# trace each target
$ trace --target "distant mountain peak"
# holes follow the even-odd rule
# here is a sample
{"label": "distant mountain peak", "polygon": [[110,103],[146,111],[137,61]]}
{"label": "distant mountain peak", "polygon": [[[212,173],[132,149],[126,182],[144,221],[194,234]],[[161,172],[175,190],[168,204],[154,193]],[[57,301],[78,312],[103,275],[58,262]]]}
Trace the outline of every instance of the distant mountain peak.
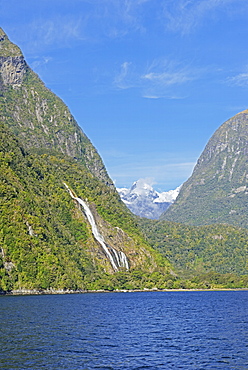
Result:
{"label": "distant mountain peak", "polygon": [[144,217],[151,219],[158,219],[163,212],[174,202],[179,192],[180,187],[169,191],[160,193],[153,188],[148,182],[147,179],[139,179],[133,183],[130,189],[124,188],[117,188],[122,200],[126,205],[134,214],[139,216]]}

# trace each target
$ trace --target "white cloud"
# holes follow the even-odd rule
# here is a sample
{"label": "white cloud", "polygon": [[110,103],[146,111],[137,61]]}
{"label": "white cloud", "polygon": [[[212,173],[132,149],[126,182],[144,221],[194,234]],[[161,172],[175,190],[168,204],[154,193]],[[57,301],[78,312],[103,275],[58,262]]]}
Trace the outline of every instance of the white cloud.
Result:
{"label": "white cloud", "polygon": [[98,37],[120,38],[125,36],[131,32],[145,32],[145,28],[143,24],[143,8],[145,4],[153,0],[92,0],[94,1],[89,1],[92,6],[90,13],[91,22],[93,23],[95,32],[98,33]]}
{"label": "white cloud", "polygon": [[177,84],[181,84],[186,82],[192,80],[192,77],[188,76],[190,75],[184,72],[186,71],[182,71],[178,70],[180,71],[172,71],[156,73],[157,72],[151,72],[140,77],[147,80],[148,80],[153,83],[156,84],[164,86],[174,85]]}
{"label": "white cloud", "polygon": [[45,56],[40,59],[37,59],[31,63],[31,68],[35,70],[36,71],[40,68],[47,64],[51,61],[52,61],[52,58],[48,56]]}
{"label": "white cloud", "polygon": [[199,78],[202,71],[192,68],[185,64],[174,61],[169,61],[165,59],[151,61],[147,67],[139,67],[130,62],[125,62],[120,66],[120,70],[116,75],[113,82],[114,86],[120,89],[126,89],[135,88],[140,91],[140,95],[145,98],[152,99],[164,98],[171,99],[183,99],[186,97],[173,90],[177,87]]}
{"label": "white cloud", "polygon": [[[229,15],[233,17],[232,4],[235,8],[235,12],[242,12],[245,8],[247,11],[247,2],[243,0],[174,0],[167,0],[163,5],[163,9],[162,16],[166,21],[166,27],[172,31],[179,32],[183,34],[187,34],[193,31],[195,27],[202,23],[205,18],[211,18],[217,20],[222,17],[224,12],[225,16]],[[215,13],[218,9],[219,14]]]}
{"label": "white cloud", "polygon": [[145,178],[141,178],[137,180],[137,186],[141,188],[145,187],[144,186],[144,185],[148,185],[152,187],[152,186],[156,184],[155,180],[153,180],[155,179],[151,177],[147,177]]}
{"label": "white cloud", "polygon": [[20,28],[20,34],[22,34],[22,39],[25,40],[26,50],[29,54],[37,54],[44,50],[49,51],[58,48],[70,47],[72,42],[78,40],[80,41],[88,39],[85,35],[85,24],[87,19],[82,18],[80,14],[72,15],[67,14],[65,15],[60,15],[48,14],[45,20],[43,17],[34,18],[29,24],[21,25]]}
{"label": "white cloud", "polygon": [[[229,84],[244,87],[248,87],[248,71],[236,75],[237,76],[229,77],[227,80],[227,81]],[[248,70],[248,68],[246,69]]]}
{"label": "white cloud", "polygon": [[130,66],[131,68],[132,63],[130,62],[123,62],[120,68],[120,72],[115,76],[114,81],[114,85],[120,89],[126,89],[134,86],[134,81],[131,77]]}
{"label": "white cloud", "polygon": [[162,96],[154,95],[145,94],[144,93],[143,98],[152,99],[160,99],[161,97]]}
{"label": "white cloud", "polygon": [[39,38],[39,43],[42,39],[45,44],[50,45],[56,43],[60,43],[64,44],[70,42],[71,39],[82,39],[81,26],[82,28],[82,18],[79,16],[75,17],[66,15],[67,16],[57,16],[50,19],[48,18],[44,23],[44,20],[37,20],[31,24],[31,28],[38,34]]}

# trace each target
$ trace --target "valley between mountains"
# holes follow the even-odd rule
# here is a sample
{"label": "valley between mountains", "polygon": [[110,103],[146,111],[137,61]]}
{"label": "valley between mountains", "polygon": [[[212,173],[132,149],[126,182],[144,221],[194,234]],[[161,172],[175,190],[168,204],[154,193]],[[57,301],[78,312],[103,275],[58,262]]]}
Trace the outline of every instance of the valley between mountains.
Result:
{"label": "valley between mountains", "polygon": [[[0,240],[0,293],[6,293],[104,290],[189,289],[248,288],[247,259],[248,239],[247,186],[248,174],[247,163],[248,111],[242,112],[222,125],[212,137],[200,158],[190,179],[168,199],[150,193],[149,208],[146,214],[136,215],[128,207],[137,195],[137,183],[130,193],[115,188],[96,149],[75,120],[67,106],[49,90],[27,64],[21,50],[9,40],[4,31],[0,29],[0,184],[1,191]],[[120,195],[127,198],[122,201]]]}

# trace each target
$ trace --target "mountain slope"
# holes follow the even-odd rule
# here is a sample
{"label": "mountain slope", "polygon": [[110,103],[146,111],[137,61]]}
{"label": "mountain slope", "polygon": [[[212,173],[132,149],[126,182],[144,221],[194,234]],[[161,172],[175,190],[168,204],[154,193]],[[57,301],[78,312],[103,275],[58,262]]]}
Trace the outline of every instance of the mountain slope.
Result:
{"label": "mountain slope", "polygon": [[[0,290],[31,289],[110,289],[121,287],[144,287],[147,279],[140,281],[140,277],[158,270],[162,275],[167,274],[171,267],[168,261],[148,245],[139,229],[135,218],[122,202],[110,179],[96,150],[74,120],[65,104],[44,86],[40,80],[27,65],[19,49],[9,41],[2,29],[0,35],[0,184],[1,191],[0,240]],[[128,263],[123,264],[124,255]],[[83,207],[84,202],[87,206],[87,211]],[[94,222],[89,222],[89,215]],[[96,228],[99,237],[96,239]]]}
{"label": "mountain slope", "polygon": [[168,258],[178,272],[185,276],[191,276],[210,273],[245,275],[247,281],[248,275],[248,262],[247,258],[248,252],[248,230],[232,226],[215,224],[195,227],[173,222],[141,219],[138,221],[144,233],[155,249],[159,250],[162,254]]}
{"label": "mountain slope", "polygon": [[75,161],[70,157],[46,154],[38,155],[34,153],[30,154],[24,150],[5,125],[0,124],[0,187],[1,191],[0,240],[0,290],[27,289],[84,289],[101,288],[96,281],[102,278],[106,274],[113,274],[114,270],[104,250],[92,234],[92,229],[82,208],[70,195],[65,184],[80,198],[86,200],[97,225],[98,229],[108,246],[109,250],[123,251],[128,260],[130,271],[140,270],[150,272],[156,269],[166,272],[170,269],[170,264],[149,246],[144,240],[135,219],[120,200],[116,190],[104,184],[94,176],[81,164]]}
{"label": "mountain slope", "polygon": [[186,223],[190,225],[202,225],[216,223],[224,223],[248,228],[248,119],[248,109],[238,114],[224,123],[213,135],[200,157],[191,177],[184,184],[176,201],[161,217],[161,219],[178,222]]}

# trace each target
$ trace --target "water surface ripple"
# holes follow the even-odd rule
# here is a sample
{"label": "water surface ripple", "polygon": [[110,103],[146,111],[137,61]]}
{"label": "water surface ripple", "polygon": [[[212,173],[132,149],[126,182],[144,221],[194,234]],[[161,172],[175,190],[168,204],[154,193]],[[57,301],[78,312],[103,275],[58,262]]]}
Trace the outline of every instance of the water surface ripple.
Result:
{"label": "water surface ripple", "polygon": [[91,369],[194,369],[248,370],[248,321],[247,317],[248,291],[209,291],[207,292],[169,292],[95,293],[68,295],[14,296],[0,296],[0,369],[42,369],[57,370],[68,369],[72,370]]}

